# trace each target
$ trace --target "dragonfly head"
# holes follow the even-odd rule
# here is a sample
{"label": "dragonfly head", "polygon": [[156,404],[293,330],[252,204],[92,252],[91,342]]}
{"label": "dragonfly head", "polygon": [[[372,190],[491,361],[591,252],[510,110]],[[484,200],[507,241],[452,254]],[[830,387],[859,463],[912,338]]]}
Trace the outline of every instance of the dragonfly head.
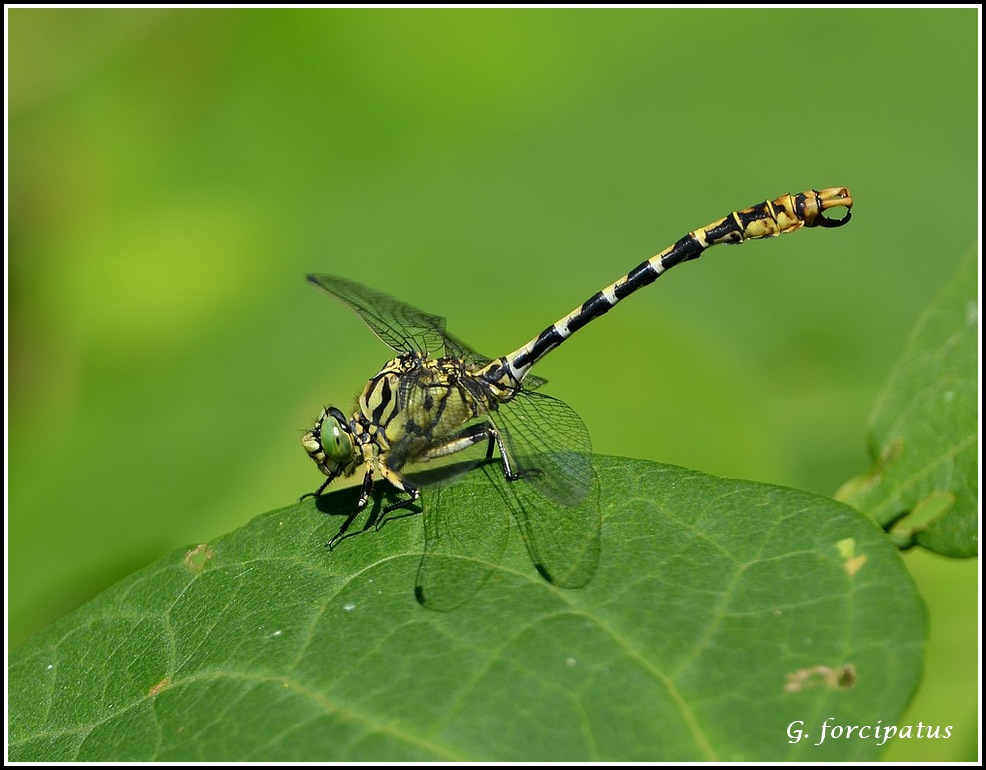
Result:
{"label": "dragonfly head", "polygon": [[301,440],[302,446],[321,471],[331,480],[340,475],[350,475],[356,467],[357,459],[351,428],[342,412],[334,407],[326,407],[321,413],[312,429],[304,433]]}

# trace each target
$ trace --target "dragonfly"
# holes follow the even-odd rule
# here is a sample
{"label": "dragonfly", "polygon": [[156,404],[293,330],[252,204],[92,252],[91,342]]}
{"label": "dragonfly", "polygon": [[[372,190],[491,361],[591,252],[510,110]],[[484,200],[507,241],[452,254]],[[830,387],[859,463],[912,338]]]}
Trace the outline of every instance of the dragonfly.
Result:
{"label": "dragonfly", "polygon": [[[837,228],[850,221],[853,200],[847,188],[839,187],[783,195],[731,213],[686,235],[595,294],[519,348],[497,358],[484,357],[447,331],[445,319],[351,280],[326,274],[310,274],[307,280],[350,307],[396,355],[368,380],[351,414],[327,405],[301,439],[302,447],[327,479],[311,496],[319,497],[334,480],[363,472],[357,502],[327,545],[331,548],[341,541],[367,506],[376,480],[385,480],[400,498],[382,509],[384,514],[411,508],[421,499],[421,486],[444,486],[485,460],[498,460],[498,471],[485,474],[517,522],[536,570],[549,582],[565,588],[580,588],[594,576],[600,549],[600,513],[588,431],[575,411],[562,401],[540,391],[547,381],[531,373],[533,367],[580,329],[680,263],[699,258],[709,247],[772,237],[807,227]],[[510,525],[506,515],[486,524],[487,534],[474,539],[458,530],[466,524],[430,516],[425,506],[425,545],[415,593],[422,604],[443,610],[459,605],[482,585],[493,569]],[[480,559],[467,551],[486,548]],[[830,214],[836,208],[845,210],[838,219]]]}

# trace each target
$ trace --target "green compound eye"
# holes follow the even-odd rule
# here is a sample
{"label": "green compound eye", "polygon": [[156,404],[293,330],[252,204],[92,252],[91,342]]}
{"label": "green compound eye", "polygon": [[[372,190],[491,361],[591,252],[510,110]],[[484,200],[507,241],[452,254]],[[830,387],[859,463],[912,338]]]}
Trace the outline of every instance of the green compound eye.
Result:
{"label": "green compound eye", "polygon": [[337,463],[343,464],[352,458],[353,452],[353,444],[349,433],[343,429],[342,423],[335,417],[329,414],[323,422],[321,429],[321,439],[322,449],[329,458]]}

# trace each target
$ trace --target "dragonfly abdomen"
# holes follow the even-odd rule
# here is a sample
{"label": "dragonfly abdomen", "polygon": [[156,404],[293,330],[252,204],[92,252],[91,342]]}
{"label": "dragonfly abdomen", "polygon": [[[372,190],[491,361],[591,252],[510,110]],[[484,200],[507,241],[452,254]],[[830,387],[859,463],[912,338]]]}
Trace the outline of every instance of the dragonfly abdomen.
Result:
{"label": "dragonfly abdomen", "polygon": [[[772,237],[806,227],[837,227],[849,221],[852,198],[846,188],[829,188],[821,191],[811,190],[794,195],[787,194],[732,213],[684,236],[671,246],[642,263],[611,285],[593,295],[565,317],[543,331],[523,347],[504,357],[512,378],[521,381],[534,364],[591,321],[609,311],[620,301],[653,282],[665,272],[679,263],[698,258],[709,247],[720,244],[734,244],[753,239]],[[846,213],[842,219],[827,219],[822,212],[835,207],[845,207]]]}

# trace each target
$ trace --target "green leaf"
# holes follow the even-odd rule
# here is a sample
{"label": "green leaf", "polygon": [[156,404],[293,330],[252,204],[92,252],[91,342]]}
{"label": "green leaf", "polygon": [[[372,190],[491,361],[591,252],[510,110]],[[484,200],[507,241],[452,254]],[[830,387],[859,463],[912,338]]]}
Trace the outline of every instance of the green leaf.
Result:
{"label": "green leaf", "polygon": [[[925,617],[899,553],[872,521],[847,506],[806,492],[725,479],[647,462],[600,457],[594,461],[601,488],[602,548],[596,576],[582,589],[563,589],[546,582],[534,569],[515,524],[490,578],[471,599],[449,613],[428,610],[415,601],[414,586],[424,540],[420,516],[406,516],[342,541],[331,552],[322,547],[341,522],[309,501],[265,514],[225,537],[153,563],[41,632],[12,654],[9,669],[9,758],[20,761],[670,760],[873,760],[881,752],[879,734],[863,739],[832,738],[833,725],[894,725],[919,680]],[[474,499],[469,487],[484,477],[475,471],[440,496],[443,508]],[[340,515],[351,509],[354,489],[328,496]],[[790,725],[810,736],[792,744]],[[817,745],[825,719],[829,719],[828,739]],[[477,519],[503,513],[474,508]]]}
{"label": "green leaf", "polygon": [[977,472],[978,450],[978,342],[977,255],[971,251],[954,275],[919,320],[870,417],[870,451],[876,465],[867,475],[851,480],[838,491],[837,497],[869,515],[886,528],[893,525],[892,535],[901,547],[919,545],[947,556],[966,557],[978,554],[977,521],[978,489]]}

